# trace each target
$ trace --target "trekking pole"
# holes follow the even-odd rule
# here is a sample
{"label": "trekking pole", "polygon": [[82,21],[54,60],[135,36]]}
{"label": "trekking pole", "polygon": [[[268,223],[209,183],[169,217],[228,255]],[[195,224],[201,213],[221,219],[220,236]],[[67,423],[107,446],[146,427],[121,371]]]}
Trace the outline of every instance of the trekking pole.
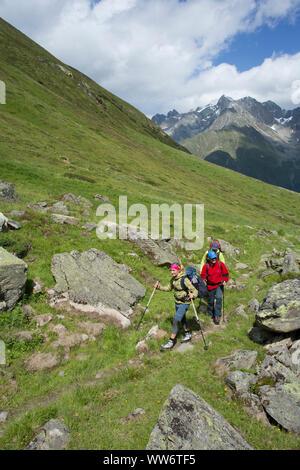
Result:
{"label": "trekking pole", "polygon": [[142,322],[144,316],[149,306],[153,296],[156,290],[156,286],[155,286],[153,291],[147,304],[144,311],[138,324],[135,330],[137,331],[140,326],[140,325]]}
{"label": "trekking pole", "polygon": [[195,305],[193,299],[191,299],[191,300],[193,307],[197,323],[199,326],[203,340],[204,344],[204,350],[207,350],[208,348],[208,346],[206,344],[203,332],[201,326],[196,310]]}
{"label": "trekking pole", "polygon": [[223,303],[222,301],[223,305],[223,321],[225,324],[225,316],[224,312],[225,306],[225,284],[223,287]]}

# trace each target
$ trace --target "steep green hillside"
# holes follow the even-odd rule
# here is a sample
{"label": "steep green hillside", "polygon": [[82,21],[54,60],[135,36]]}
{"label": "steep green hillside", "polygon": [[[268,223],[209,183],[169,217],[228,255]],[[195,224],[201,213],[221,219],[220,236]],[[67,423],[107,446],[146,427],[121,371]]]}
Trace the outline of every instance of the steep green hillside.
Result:
{"label": "steep green hillside", "polygon": [[[246,414],[240,402],[231,399],[224,387],[224,380],[215,373],[213,365],[216,359],[228,355],[236,349],[257,349],[259,361],[264,357],[262,347],[249,340],[247,332],[254,322],[253,314],[244,319],[232,312],[239,303],[246,304],[254,296],[261,300],[272,283],[280,281],[279,273],[258,279],[260,256],[274,248],[283,251],[290,243],[299,248],[300,195],[256,180],[189,155],[141,113],[74,69],[62,63],[11,26],[0,20],[0,77],[7,85],[7,105],[0,105],[0,179],[13,183],[20,198],[19,203],[0,203],[0,211],[7,214],[12,210],[25,210],[26,214],[19,219],[22,229],[0,234],[0,245],[23,257],[28,266],[28,281],[25,297],[13,311],[0,313],[0,333],[7,346],[7,366],[0,370],[0,409],[8,412],[8,422],[0,425],[0,449],[23,449],[41,426],[52,417],[62,418],[71,430],[69,449],[144,449],[163,404],[174,384],[180,383],[192,389],[206,400],[241,432],[253,447],[259,449],[284,449],[299,448],[299,437],[262,424]],[[106,328],[101,339],[72,348],[67,359],[61,354],[58,366],[52,370],[35,373],[27,372],[23,361],[36,351],[49,352],[55,335],[47,325],[37,329],[33,320],[27,317],[20,307],[26,303],[35,309],[35,314],[53,313],[52,324],[62,324],[72,332],[77,331],[77,322],[85,319],[62,310],[60,319],[47,302],[45,292],[33,294],[32,279],[39,277],[47,288],[52,287],[51,262],[54,254],[76,250],[81,252],[93,248],[103,250],[117,262],[129,265],[133,276],[148,288],[141,305],[146,306],[156,278],[167,283],[170,270],[153,265],[152,261],[132,243],[122,240],[99,240],[94,232],[88,232],[81,227],[87,222],[97,222],[95,194],[106,196],[117,206],[119,195],[128,195],[128,204],[143,203],[149,208],[151,203],[203,203],[205,207],[205,237],[222,238],[242,250],[238,260],[250,266],[244,291],[231,290],[226,292],[226,314],[229,321],[219,329],[213,327],[205,314],[199,315],[210,346],[208,351],[204,351],[200,336],[193,350],[182,356],[177,353],[161,354],[159,350],[162,340],[150,340],[148,352],[140,357],[134,347],[155,323],[169,333],[174,307],[173,295],[159,292],[155,295],[139,332],[134,329],[141,312],[137,307],[132,326],[123,332],[111,326]],[[57,202],[62,195],[69,192],[89,199],[94,203],[87,216],[79,207],[72,209],[81,222],[76,226],[59,225],[52,221],[48,214],[35,212],[26,205],[42,201]],[[199,262],[204,250],[178,252],[184,265]],[[137,408],[143,408],[146,412],[140,418],[126,422],[120,421]],[[31,341],[19,342],[15,335],[20,330],[32,332]],[[233,259],[227,259],[232,279],[240,279]]]}
{"label": "steep green hillside", "polygon": [[239,127],[232,125],[226,129],[220,130],[209,130],[199,134],[191,139],[187,139],[182,142],[191,153],[200,157],[207,161],[261,180],[271,184],[293,189],[299,192],[300,170],[295,164],[293,160],[283,158],[284,152],[284,145],[276,147],[253,128],[247,126],[243,127]]}

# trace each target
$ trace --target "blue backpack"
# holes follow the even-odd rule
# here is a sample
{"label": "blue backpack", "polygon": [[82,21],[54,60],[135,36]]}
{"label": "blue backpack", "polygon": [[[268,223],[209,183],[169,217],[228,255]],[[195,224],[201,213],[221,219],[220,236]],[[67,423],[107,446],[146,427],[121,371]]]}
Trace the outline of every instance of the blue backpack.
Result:
{"label": "blue backpack", "polygon": [[186,267],[186,276],[182,277],[181,280],[181,288],[187,292],[188,292],[188,290],[184,283],[185,278],[187,277],[191,282],[193,286],[197,289],[199,298],[202,298],[209,294],[206,286],[203,280],[200,276],[197,275],[197,273],[196,269],[192,267],[188,267],[187,269]]}

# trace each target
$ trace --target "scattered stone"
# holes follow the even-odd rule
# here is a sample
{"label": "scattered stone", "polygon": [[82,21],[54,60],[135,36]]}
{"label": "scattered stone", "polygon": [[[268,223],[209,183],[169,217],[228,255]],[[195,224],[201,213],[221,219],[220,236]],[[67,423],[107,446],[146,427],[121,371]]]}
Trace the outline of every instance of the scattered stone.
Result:
{"label": "scattered stone", "polygon": [[65,376],[65,372],[64,371],[60,371],[59,373],[59,377],[60,375],[61,377]]}
{"label": "scattered stone", "polygon": [[19,201],[19,197],[14,188],[14,184],[0,180],[0,201],[11,203],[14,203]]}
{"label": "scattered stone", "polygon": [[215,361],[214,366],[216,367],[216,371],[219,376],[223,375],[230,370],[235,369],[243,369],[250,370],[255,366],[257,357],[257,351],[243,350],[237,350],[231,355],[226,357],[220,358]]}
{"label": "scattered stone", "polygon": [[246,307],[242,304],[240,304],[236,307],[235,312],[238,316],[240,316],[244,318],[248,318],[248,316],[245,311],[244,308]]}
{"label": "scattered stone", "polygon": [[26,215],[26,211],[20,210],[14,210],[8,213],[9,216],[14,217],[21,218]]}
{"label": "scattered stone", "polygon": [[48,209],[47,207],[49,203],[45,201],[41,202],[40,202],[33,204],[28,204],[27,207],[33,210],[38,212],[45,213],[49,210]]}
{"label": "scattered stone", "polygon": [[6,422],[8,416],[8,412],[4,411],[1,411],[0,414],[0,423],[2,423]]}
{"label": "scattered stone", "polygon": [[35,372],[47,369],[51,369],[57,366],[58,364],[58,360],[56,356],[51,353],[41,353],[39,352],[34,354],[27,359],[25,361],[25,365],[27,370],[30,371]]}
{"label": "scattered stone", "polygon": [[73,225],[77,225],[79,221],[77,218],[65,215],[57,214],[55,213],[51,215],[51,219],[55,222],[62,224]]}
{"label": "scattered stone", "polygon": [[60,337],[61,337],[67,334],[67,330],[65,326],[61,324],[57,324],[57,325],[52,326],[51,331],[55,333]]}
{"label": "scattered stone", "polygon": [[49,211],[57,214],[68,215],[69,215],[69,211],[68,209],[62,201],[60,201],[54,204],[50,207],[49,206]]}
{"label": "scattered stone", "polygon": [[224,240],[220,239],[218,239],[221,245],[222,252],[223,252],[225,256],[231,258],[235,258],[235,256],[239,256],[242,252],[240,249],[232,245],[228,242]]}
{"label": "scattered stone", "polygon": [[258,277],[260,279],[264,279],[264,278],[269,276],[275,273],[274,272],[272,269],[267,269],[269,270],[266,270],[259,274]]}
{"label": "scattered stone", "polygon": [[300,254],[294,252],[289,248],[285,249],[284,257],[282,270],[282,274],[284,275],[288,273],[300,273]]}
{"label": "scattered stone", "polygon": [[137,343],[136,347],[136,351],[140,354],[145,353],[149,351],[149,347],[146,342],[145,340],[141,340],[141,341]]}
{"label": "scattered stone", "polygon": [[63,66],[59,64],[55,64],[57,68],[58,68],[66,75],[71,78],[73,78],[73,76],[72,72]]}
{"label": "scattered stone", "polygon": [[40,314],[42,315],[35,316],[34,319],[37,325],[37,326],[41,327],[46,325],[47,324],[53,319],[53,315],[51,314]]}
{"label": "scattered stone", "polygon": [[155,325],[150,329],[145,338],[146,341],[152,339],[154,339],[159,340],[163,338],[168,334],[166,331],[159,329],[158,325]]}
{"label": "scattered stone", "polygon": [[253,384],[257,383],[258,378],[254,375],[237,370],[232,372],[231,372],[227,375],[225,379],[225,383],[229,386],[234,393],[235,395],[239,396],[243,394],[248,392],[251,384]]}
{"label": "scattered stone", "polygon": [[292,370],[288,367],[281,363],[273,356],[266,355],[262,363],[258,366],[257,370],[258,374],[258,379],[262,379],[266,378],[271,379],[275,382],[281,383],[286,382],[292,383],[298,380]]}
{"label": "scattered stone", "polygon": [[241,270],[245,269],[249,269],[249,266],[247,264],[243,263],[236,263],[235,269],[238,270],[243,269]]}
{"label": "scattered stone", "polygon": [[171,351],[174,352],[183,354],[185,353],[193,350],[194,349],[194,345],[190,343],[183,343],[176,347]]}
{"label": "scattered stone", "polygon": [[98,323],[84,322],[80,322],[79,324],[78,322],[78,327],[83,329],[85,331],[90,335],[92,335],[96,337],[100,337],[106,327],[103,323]]}
{"label": "scattered stone", "polygon": [[43,426],[41,431],[27,446],[24,450],[60,450],[66,447],[70,439],[70,432],[67,426],[61,421],[57,419],[52,419]]}
{"label": "scattered stone", "polygon": [[33,293],[36,294],[43,292],[44,288],[44,284],[43,281],[40,280],[42,279],[36,278],[33,281]]}
{"label": "scattered stone", "polygon": [[100,194],[97,194],[92,197],[96,200],[97,200],[107,203],[111,203],[110,199],[108,197],[99,195]]}
{"label": "scattered stone", "polygon": [[285,339],[273,342],[264,346],[264,351],[272,355],[275,354],[280,351],[281,347],[285,345],[288,349],[292,344],[292,342],[291,338],[285,338]]}
{"label": "scattered stone", "polygon": [[75,196],[75,195],[71,193],[68,193],[64,195],[63,194],[62,199],[63,201],[71,203],[75,205],[81,206],[92,207],[93,205],[93,203],[91,201],[84,197],[79,195],[80,196]]}
{"label": "scattered stone", "polygon": [[15,221],[11,219],[8,219],[7,222],[9,228],[14,230],[18,230],[22,228],[22,225],[18,222]]}
{"label": "scattered stone", "polygon": [[145,410],[144,410],[141,408],[137,408],[127,416],[126,417],[121,419],[120,422],[121,424],[125,424],[129,421],[135,420],[139,417],[145,414]]}
{"label": "scattered stone", "polygon": [[33,336],[32,332],[26,331],[20,331],[16,333],[15,332],[15,336],[20,342],[24,341],[28,342],[32,340]]}
{"label": "scattered stone", "polygon": [[1,301],[6,303],[6,309],[13,309],[17,303],[22,297],[25,291],[25,286],[27,279],[27,265],[20,259],[8,252],[4,248],[0,247],[0,283]]}
{"label": "scattered stone", "polygon": [[34,308],[30,305],[23,305],[22,307],[21,305],[21,310],[25,313],[27,320],[30,320],[36,313]]}
{"label": "scattered stone", "polygon": [[248,311],[252,313],[254,313],[258,312],[260,305],[259,301],[255,298],[252,298],[248,303]]}
{"label": "scattered stone", "polygon": [[72,347],[77,346],[83,343],[89,339],[88,335],[84,334],[74,333],[73,334],[67,335],[60,334],[59,338],[51,344],[52,347],[56,349],[60,346],[64,348],[65,352],[68,353]]}
{"label": "scattered stone", "polygon": [[225,419],[200,397],[190,390],[181,385],[177,384],[172,390],[160,414],[157,424],[153,430],[146,448],[148,450],[240,450],[244,449],[251,450],[250,446],[244,439]]}
{"label": "scattered stone", "polygon": [[229,279],[228,283],[226,285],[226,289],[232,290],[230,289],[237,289],[235,290],[240,291],[246,289],[247,286],[246,286],[242,283],[233,279]]}
{"label": "scattered stone", "polygon": [[91,231],[95,230],[97,228],[97,224],[93,223],[87,223],[83,226],[81,227],[86,230]]}

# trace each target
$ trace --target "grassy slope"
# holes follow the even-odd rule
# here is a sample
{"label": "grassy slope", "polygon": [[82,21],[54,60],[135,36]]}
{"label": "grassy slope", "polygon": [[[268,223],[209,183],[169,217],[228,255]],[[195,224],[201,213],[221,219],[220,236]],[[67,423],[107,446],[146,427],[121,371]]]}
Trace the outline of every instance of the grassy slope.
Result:
{"label": "grassy slope", "polygon": [[[107,196],[117,205],[119,195],[128,195],[128,203],[145,203],[149,208],[151,203],[205,203],[205,235],[224,238],[247,252],[239,260],[249,263],[253,270],[246,289],[240,293],[231,291],[226,298],[227,311],[255,296],[261,300],[268,287],[280,277],[275,275],[263,281],[257,279],[256,272],[260,255],[275,248],[283,250],[285,246],[282,235],[295,244],[299,233],[299,195],[258,181],[200,160],[168,145],[170,141],[142,114],[72,68],[73,79],[49,64],[60,62],[6,23],[0,21],[0,77],[7,85],[7,104],[0,107],[0,179],[13,182],[22,200],[17,204],[2,204],[0,210],[24,209],[28,203],[57,200],[63,193],[70,192],[90,198],[97,193]],[[71,430],[70,448],[109,449],[144,449],[162,405],[173,385],[179,382],[197,392],[239,429],[255,448],[299,448],[299,439],[291,434],[263,427],[245,414],[240,403],[230,400],[224,388],[224,381],[213,373],[212,365],[217,357],[224,356],[236,349],[257,349],[262,359],[262,349],[247,338],[247,331],[254,321],[230,316],[226,329],[210,334],[211,347],[204,353],[201,342],[183,358],[176,354],[160,355],[158,343],[152,340],[150,352],[139,363],[135,349],[136,344],[154,323],[169,331],[174,308],[171,295],[158,293],[154,298],[142,328],[137,334],[132,327],[126,333],[107,327],[101,342],[90,342],[79,350],[86,354],[87,360],[75,360],[79,348],[70,351],[70,361],[47,373],[29,374],[23,367],[24,359],[35,350],[48,351],[50,340],[42,343],[38,334],[29,344],[20,344],[10,339],[8,351],[9,366],[0,378],[1,393],[0,408],[10,411],[10,417],[0,444],[1,448],[22,448],[34,434],[37,427],[53,416],[63,417]],[[158,268],[133,245],[124,241],[99,241],[94,233],[87,238],[80,227],[85,221],[96,221],[95,204],[88,220],[77,211],[82,223],[77,227],[58,226],[45,215],[40,215],[29,210],[21,231],[0,236],[2,243],[12,242],[19,246],[29,241],[33,247],[26,257],[29,280],[39,276],[48,288],[54,284],[50,269],[53,254],[74,249],[81,251],[94,247],[105,251],[118,262],[126,263],[133,268],[132,274],[143,283],[147,278],[147,294],[141,305],[146,305],[155,276],[165,282],[169,276],[167,268]],[[16,329],[34,329],[34,325],[26,323],[20,309],[1,316],[2,335],[7,342]],[[38,314],[51,311],[43,295],[32,295],[29,288],[25,301],[33,306]],[[121,426],[120,419],[138,407],[144,408],[147,414],[139,420]],[[105,109],[84,93],[77,84],[84,81],[105,104]],[[256,231],[260,228],[277,230],[281,236],[270,238],[256,237]],[[201,252],[180,253],[185,264],[200,261]],[[78,319],[67,315],[64,320],[55,319],[53,323],[63,323],[71,330],[75,330]],[[102,380],[94,381],[95,376],[101,369],[108,372]],[[235,262],[229,263],[231,276],[236,279]],[[200,316],[205,328],[209,325],[207,317]],[[128,254],[134,250],[140,258],[133,258]],[[37,58],[45,58],[48,66]],[[63,369],[65,376],[58,376]]]}

